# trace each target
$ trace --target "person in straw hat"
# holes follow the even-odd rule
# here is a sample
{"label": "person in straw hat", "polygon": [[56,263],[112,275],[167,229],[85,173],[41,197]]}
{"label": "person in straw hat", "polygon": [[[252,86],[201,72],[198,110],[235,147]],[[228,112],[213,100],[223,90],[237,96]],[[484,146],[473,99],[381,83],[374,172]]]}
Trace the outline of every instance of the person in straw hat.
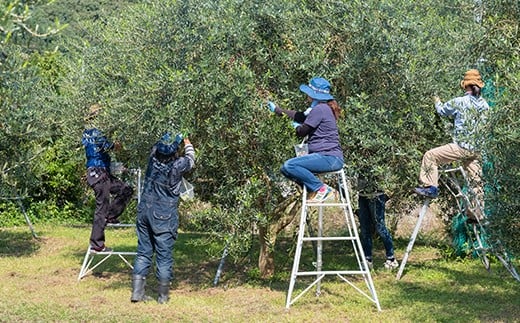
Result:
{"label": "person in straw hat", "polygon": [[465,73],[460,85],[465,92],[463,96],[454,98],[444,103],[442,103],[439,97],[434,97],[435,107],[438,113],[443,116],[449,116],[454,118],[454,126],[453,143],[434,148],[426,152],[423,156],[419,179],[423,186],[415,188],[415,192],[420,195],[432,198],[437,197],[439,192],[438,187],[438,166],[450,163],[456,161],[461,161],[464,167],[470,175],[473,186],[477,191],[477,196],[482,196],[481,179],[480,175],[481,169],[479,159],[480,159],[478,138],[482,136],[479,132],[479,128],[484,122],[486,113],[489,109],[489,105],[481,95],[481,91],[484,86],[479,70],[471,69]]}

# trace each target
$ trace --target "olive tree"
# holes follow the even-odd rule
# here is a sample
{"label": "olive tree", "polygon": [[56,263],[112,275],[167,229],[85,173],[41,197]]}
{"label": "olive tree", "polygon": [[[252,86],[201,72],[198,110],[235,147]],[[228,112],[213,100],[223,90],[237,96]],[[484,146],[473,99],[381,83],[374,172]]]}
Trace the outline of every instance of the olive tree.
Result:
{"label": "olive tree", "polygon": [[485,92],[492,100],[493,107],[489,119],[485,145],[484,166],[484,175],[486,184],[486,207],[490,221],[491,239],[502,241],[505,247],[517,257],[520,253],[520,243],[517,237],[520,229],[518,214],[520,210],[519,198],[520,194],[519,175],[520,171],[517,159],[520,147],[520,136],[518,124],[520,117],[519,112],[520,100],[518,96],[520,89],[520,4],[507,1],[483,1],[484,16],[481,23],[487,30],[479,40],[478,49],[484,53],[482,67],[488,80],[489,87],[492,91]]}
{"label": "olive tree", "polygon": [[[32,166],[35,162],[45,151],[52,139],[53,128],[56,124],[43,101],[54,96],[53,90],[46,81],[41,78],[41,63],[53,61],[54,53],[46,53],[37,47],[32,46],[35,39],[47,38],[59,32],[63,27],[58,21],[46,28],[39,28],[38,21],[32,18],[32,13],[35,8],[46,4],[50,1],[3,1],[0,7],[0,135],[0,197],[15,197],[24,194],[27,190],[37,186],[37,177],[32,170]],[[43,97],[37,95],[38,90]]]}
{"label": "olive tree", "polygon": [[345,111],[339,126],[349,175],[368,174],[375,185],[390,192],[399,205],[413,202],[410,191],[415,185],[422,153],[432,147],[450,140],[446,121],[439,118],[432,107],[431,97],[434,93],[446,99],[460,93],[458,83],[465,69],[472,68],[482,55],[479,36],[485,33],[484,26],[475,17],[476,2],[459,0],[448,3],[436,0],[417,2],[404,0],[378,1],[205,1],[164,1],[132,6],[122,14],[88,26],[89,33],[81,40],[65,41],[63,45],[69,57],[63,63],[69,72],[59,81],[63,95],[58,100],[61,107],[75,112],[69,121],[72,134],[79,138],[86,107],[93,103],[104,105],[103,127],[113,138],[121,140],[126,148],[117,157],[130,166],[143,166],[150,147],[163,131],[187,131],[196,147],[197,167],[189,179],[195,183],[199,198],[213,206],[208,218],[201,220],[205,231],[213,231],[232,244],[235,254],[250,245],[250,231],[256,229],[261,245],[259,267],[264,278],[272,275],[275,268],[273,253],[277,237],[298,212],[299,195],[294,185],[280,175],[279,169],[284,160],[293,156],[292,145],[298,141],[288,120],[271,115],[264,104],[268,98],[284,108],[304,110],[304,98],[298,90],[300,84],[317,75],[328,78],[333,83],[333,93]]}

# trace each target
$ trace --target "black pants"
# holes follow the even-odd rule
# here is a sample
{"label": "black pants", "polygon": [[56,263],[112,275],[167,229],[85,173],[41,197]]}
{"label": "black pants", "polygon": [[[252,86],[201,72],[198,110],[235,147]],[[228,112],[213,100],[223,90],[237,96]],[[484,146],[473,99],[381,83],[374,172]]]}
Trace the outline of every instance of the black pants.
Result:
{"label": "black pants", "polygon": [[[115,220],[124,210],[133,195],[133,189],[127,184],[112,175],[104,168],[89,168],[87,171],[87,182],[94,191],[96,202],[96,206],[90,239],[90,243],[92,248],[99,250],[104,247],[105,240],[105,236],[104,232],[107,220]],[[112,194],[114,198],[111,200]]]}

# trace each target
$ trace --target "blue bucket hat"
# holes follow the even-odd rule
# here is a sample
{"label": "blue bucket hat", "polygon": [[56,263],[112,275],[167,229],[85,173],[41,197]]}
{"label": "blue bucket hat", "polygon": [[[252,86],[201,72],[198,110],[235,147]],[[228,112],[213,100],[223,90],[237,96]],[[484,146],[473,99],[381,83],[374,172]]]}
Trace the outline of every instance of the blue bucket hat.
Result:
{"label": "blue bucket hat", "polygon": [[178,150],[179,144],[175,137],[172,137],[170,133],[166,132],[155,145],[156,147],[156,151],[163,155],[168,156],[175,154]]}
{"label": "blue bucket hat", "polygon": [[331,84],[325,79],[320,77],[316,77],[311,79],[308,85],[304,84],[300,85],[299,89],[313,99],[323,101],[333,100],[334,98],[330,93]]}

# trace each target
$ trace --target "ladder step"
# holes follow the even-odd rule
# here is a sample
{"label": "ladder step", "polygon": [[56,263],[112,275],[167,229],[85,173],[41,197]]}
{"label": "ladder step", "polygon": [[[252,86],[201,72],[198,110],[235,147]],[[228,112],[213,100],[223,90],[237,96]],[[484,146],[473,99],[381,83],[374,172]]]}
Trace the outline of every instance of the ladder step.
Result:
{"label": "ladder step", "polygon": [[359,274],[357,275],[363,274],[367,274],[368,272],[369,271],[361,270],[339,270],[337,271],[313,271],[297,272],[296,275],[299,276],[305,276],[326,275],[354,275]]}
{"label": "ladder step", "polygon": [[89,255],[135,255],[138,253],[134,252],[129,252],[111,251],[99,251],[101,252],[93,251],[89,251]]}
{"label": "ladder step", "polygon": [[356,239],[355,237],[351,236],[349,237],[303,237],[303,241],[350,241],[355,241]]}
{"label": "ladder step", "polygon": [[305,205],[308,206],[319,206],[317,207],[324,206],[347,206],[350,204],[348,203],[332,203],[314,202],[306,202]]}

